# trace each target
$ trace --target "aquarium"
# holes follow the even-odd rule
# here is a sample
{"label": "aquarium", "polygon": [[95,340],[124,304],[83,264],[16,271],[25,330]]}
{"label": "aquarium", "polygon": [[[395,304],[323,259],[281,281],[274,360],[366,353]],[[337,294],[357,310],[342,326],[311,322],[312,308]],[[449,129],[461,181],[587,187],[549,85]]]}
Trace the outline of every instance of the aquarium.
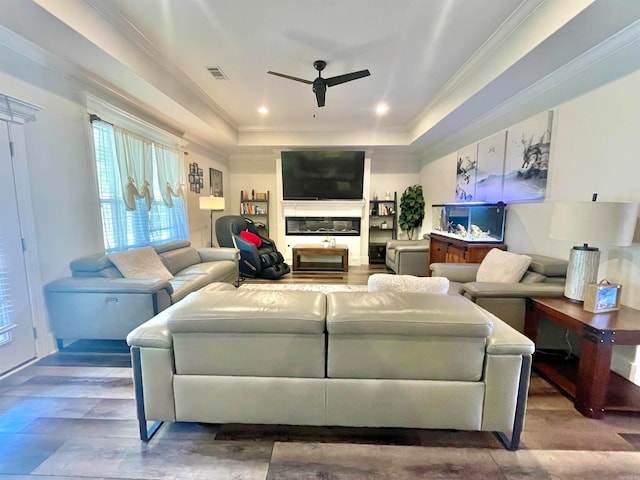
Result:
{"label": "aquarium", "polygon": [[502,243],[504,239],[504,228],[506,212],[506,204],[500,203],[455,203],[436,205],[432,205],[432,232],[472,242],[497,242]]}

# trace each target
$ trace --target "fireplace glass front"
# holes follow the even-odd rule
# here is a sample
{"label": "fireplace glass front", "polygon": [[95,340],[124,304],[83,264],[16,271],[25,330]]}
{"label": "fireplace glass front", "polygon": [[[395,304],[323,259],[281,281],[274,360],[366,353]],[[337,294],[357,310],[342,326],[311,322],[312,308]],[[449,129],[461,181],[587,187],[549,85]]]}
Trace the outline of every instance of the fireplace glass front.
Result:
{"label": "fireplace glass front", "polygon": [[317,235],[340,236],[360,236],[360,223],[361,219],[357,217],[286,217],[286,235]]}

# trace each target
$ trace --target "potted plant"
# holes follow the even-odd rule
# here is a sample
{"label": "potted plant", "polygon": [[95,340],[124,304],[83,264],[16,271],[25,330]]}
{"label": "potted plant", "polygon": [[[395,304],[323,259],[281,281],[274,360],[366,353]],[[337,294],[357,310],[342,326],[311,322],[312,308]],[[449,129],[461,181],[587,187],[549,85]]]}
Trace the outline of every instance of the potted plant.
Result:
{"label": "potted plant", "polygon": [[412,240],[415,229],[420,227],[424,218],[425,212],[425,202],[421,185],[414,185],[406,188],[401,197],[400,205],[399,225],[402,231],[406,231],[409,239]]}

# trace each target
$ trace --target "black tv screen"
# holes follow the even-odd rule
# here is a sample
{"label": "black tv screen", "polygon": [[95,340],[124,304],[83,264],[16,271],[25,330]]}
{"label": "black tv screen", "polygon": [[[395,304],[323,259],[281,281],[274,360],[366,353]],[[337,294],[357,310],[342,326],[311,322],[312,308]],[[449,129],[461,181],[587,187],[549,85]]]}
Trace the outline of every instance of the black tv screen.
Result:
{"label": "black tv screen", "polygon": [[357,200],[363,198],[364,158],[364,151],[328,151],[281,151],[282,168],[283,200]]}

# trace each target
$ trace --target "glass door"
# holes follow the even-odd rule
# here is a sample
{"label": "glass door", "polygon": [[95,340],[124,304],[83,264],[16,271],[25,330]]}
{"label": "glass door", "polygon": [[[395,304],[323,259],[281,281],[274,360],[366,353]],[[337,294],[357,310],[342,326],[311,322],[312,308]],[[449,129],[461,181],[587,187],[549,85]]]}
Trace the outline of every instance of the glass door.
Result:
{"label": "glass door", "polygon": [[10,131],[8,122],[0,121],[0,182],[0,375],[36,357],[35,342],[24,255],[22,247],[22,235],[16,193],[14,171],[10,145]]}

